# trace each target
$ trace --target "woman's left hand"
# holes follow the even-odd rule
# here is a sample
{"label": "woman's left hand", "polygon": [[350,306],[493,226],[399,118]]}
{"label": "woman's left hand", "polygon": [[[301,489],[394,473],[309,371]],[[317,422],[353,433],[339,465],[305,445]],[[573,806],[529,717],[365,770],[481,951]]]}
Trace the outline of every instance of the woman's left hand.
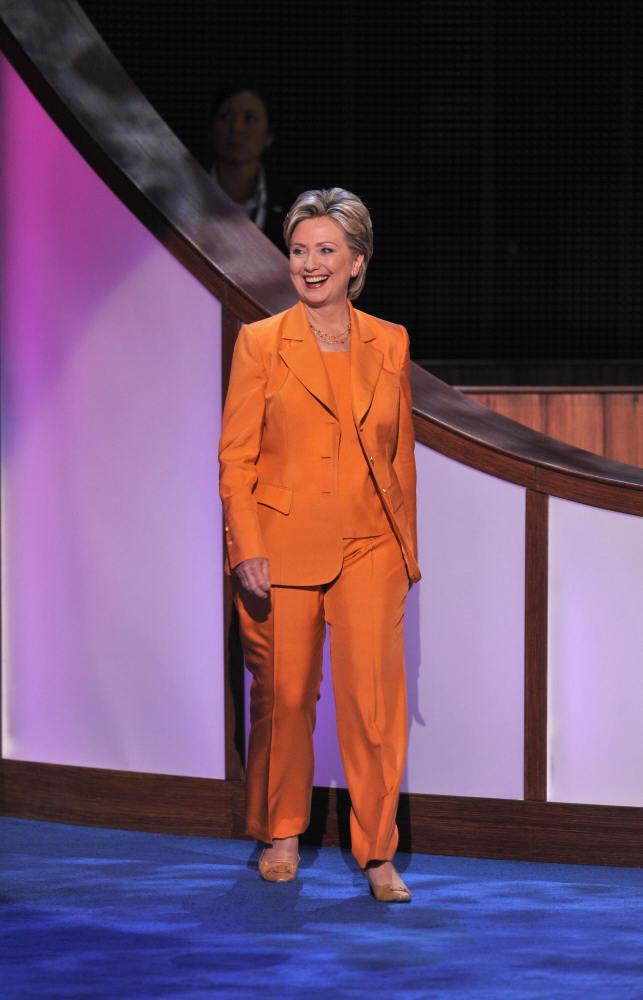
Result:
{"label": "woman's left hand", "polygon": [[238,578],[243,588],[257,597],[264,598],[270,594],[270,585],[269,562],[267,558],[261,557],[254,557],[242,561],[234,567],[234,571]]}

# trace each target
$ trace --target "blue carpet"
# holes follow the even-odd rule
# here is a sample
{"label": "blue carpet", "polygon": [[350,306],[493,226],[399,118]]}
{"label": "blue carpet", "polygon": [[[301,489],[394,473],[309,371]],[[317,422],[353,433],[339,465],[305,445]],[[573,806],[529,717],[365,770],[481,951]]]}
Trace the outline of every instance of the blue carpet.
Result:
{"label": "blue carpet", "polygon": [[642,870],[504,862],[429,856],[400,856],[400,866],[415,895],[411,905],[386,906],[371,899],[350,855],[334,848],[303,849],[299,880],[286,886],[261,883],[256,873],[257,848],[251,843],[76,827],[0,818],[0,841],[3,859],[0,991],[3,1000],[22,998],[218,998],[222,1000],[358,998],[379,994],[383,1000],[490,1000],[643,999],[643,874]]}

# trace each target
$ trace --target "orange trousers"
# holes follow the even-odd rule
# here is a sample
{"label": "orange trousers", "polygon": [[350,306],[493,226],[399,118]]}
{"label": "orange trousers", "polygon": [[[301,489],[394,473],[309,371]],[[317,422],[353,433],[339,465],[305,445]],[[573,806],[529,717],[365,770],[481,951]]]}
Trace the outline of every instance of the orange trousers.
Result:
{"label": "orange trousers", "polygon": [[345,539],[342,571],[330,584],[300,587],[272,586],[269,598],[258,599],[235,585],[235,601],[239,614],[245,661],[253,676],[251,688],[251,725],[246,775],[247,833],[264,842],[302,833],[309,825],[314,763],[313,737],[322,673],[322,658],[326,622],[330,629],[330,645],[338,740],[351,801],[351,849],[361,868],[370,860],[391,860],[398,844],[396,815],[407,746],[406,692],[404,658],[404,611],[409,582],[399,543],[392,532],[373,537]]}

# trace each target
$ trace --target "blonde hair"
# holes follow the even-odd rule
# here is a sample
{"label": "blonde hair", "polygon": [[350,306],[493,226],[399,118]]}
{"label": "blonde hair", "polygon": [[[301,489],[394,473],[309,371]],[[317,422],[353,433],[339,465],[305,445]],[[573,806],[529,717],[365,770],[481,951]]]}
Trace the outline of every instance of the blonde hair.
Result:
{"label": "blonde hair", "polygon": [[356,299],[362,291],[365,281],[367,267],[373,253],[373,239],[372,224],[369,212],[359,197],[346,190],[336,187],[329,189],[314,189],[303,192],[296,199],[289,210],[284,222],[283,233],[286,246],[289,247],[295,229],[300,222],[310,218],[329,217],[341,227],[350,250],[355,254],[362,254],[364,258],[357,275],[349,280],[347,297],[352,300]]}

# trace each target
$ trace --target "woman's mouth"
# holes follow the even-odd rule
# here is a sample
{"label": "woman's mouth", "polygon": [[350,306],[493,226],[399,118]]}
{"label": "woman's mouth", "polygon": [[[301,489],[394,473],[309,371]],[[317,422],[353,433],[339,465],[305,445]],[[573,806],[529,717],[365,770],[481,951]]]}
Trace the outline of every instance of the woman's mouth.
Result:
{"label": "woman's mouth", "polygon": [[317,287],[325,283],[329,276],[327,275],[321,275],[319,276],[304,276],[304,280],[307,286],[311,288]]}

